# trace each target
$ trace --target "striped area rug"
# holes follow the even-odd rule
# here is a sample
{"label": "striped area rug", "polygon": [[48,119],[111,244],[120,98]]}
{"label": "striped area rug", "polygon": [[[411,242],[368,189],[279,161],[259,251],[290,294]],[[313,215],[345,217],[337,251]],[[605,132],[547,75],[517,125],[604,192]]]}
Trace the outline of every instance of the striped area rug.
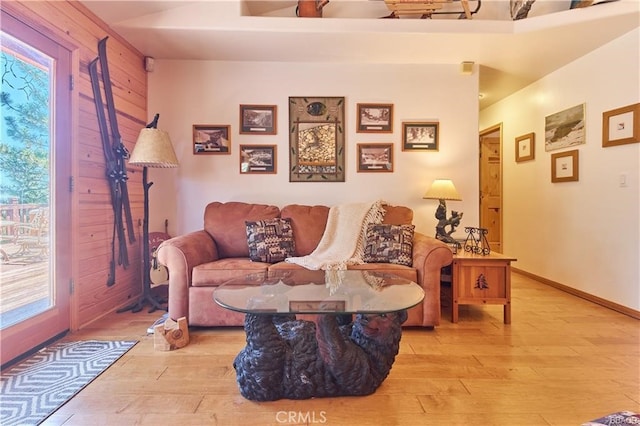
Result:
{"label": "striped area rug", "polygon": [[58,343],[43,349],[31,357],[0,373],[0,424],[4,426],[33,425],[39,424],[98,376],[136,344],[138,341],[80,341]]}

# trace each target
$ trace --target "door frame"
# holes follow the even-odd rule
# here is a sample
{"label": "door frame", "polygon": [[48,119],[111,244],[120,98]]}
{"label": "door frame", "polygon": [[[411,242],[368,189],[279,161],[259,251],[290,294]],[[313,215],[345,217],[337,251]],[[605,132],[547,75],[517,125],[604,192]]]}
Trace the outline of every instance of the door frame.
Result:
{"label": "door frame", "polygon": [[499,240],[501,252],[504,252],[504,221],[503,200],[504,196],[503,173],[504,158],[503,151],[503,123],[498,123],[479,132],[478,146],[479,150],[478,155],[479,165],[478,172],[479,194],[478,192],[479,222],[481,227],[483,222],[482,193],[482,168],[483,164],[481,156],[482,152],[483,137],[497,132],[499,135],[499,146],[500,162],[499,166],[500,174],[500,203],[499,212],[500,222],[499,226],[500,238]]}
{"label": "door frame", "polygon": [[3,366],[21,358],[71,330],[72,306],[73,263],[75,242],[72,225],[76,220],[73,205],[74,200],[72,191],[74,130],[75,116],[73,112],[76,101],[74,96],[75,90],[72,86],[78,61],[76,49],[66,41],[40,31],[37,24],[29,21],[28,17],[18,16],[1,9],[2,31],[25,42],[55,58],[54,68],[55,76],[51,122],[53,137],[53,150],[50,155],[50,167],[52,171],[50,206],[54,208],[50,214],[50,226],[54,255],[50,268],[50,278],[54,283],[54,306],[33,317],[2,330],[2,344],[0,350],[0,362]]}

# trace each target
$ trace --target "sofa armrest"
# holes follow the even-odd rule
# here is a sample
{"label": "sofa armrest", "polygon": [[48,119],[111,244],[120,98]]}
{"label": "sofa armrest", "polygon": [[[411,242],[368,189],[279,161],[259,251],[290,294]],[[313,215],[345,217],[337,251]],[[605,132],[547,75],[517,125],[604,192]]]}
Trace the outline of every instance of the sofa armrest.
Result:
{"label": "sofa armrest", "polygon": [[168,288],[169,296],[169,317],[175,320],[183,316],[188,317],[189,295],[189,288],[191,284],[193,268],[198,265],[210,262],[218,259],[218,253],[214,240],[206,231],[200,230],[166,240],[159,247],[157,253],[158,261],[167,267],[169,275],[169,284]]}
{"label": "sofa armrest", "polygon": [[442,268],[452,263],[453,257],[451,249],[443,242],[433,237],[430,237],[415,231],[413,243],[413,265],[416,269],[418,282],[425,291],[425,297],[423,313],[423,325],[439,325],[441,313],[440,304],[440,276]]}

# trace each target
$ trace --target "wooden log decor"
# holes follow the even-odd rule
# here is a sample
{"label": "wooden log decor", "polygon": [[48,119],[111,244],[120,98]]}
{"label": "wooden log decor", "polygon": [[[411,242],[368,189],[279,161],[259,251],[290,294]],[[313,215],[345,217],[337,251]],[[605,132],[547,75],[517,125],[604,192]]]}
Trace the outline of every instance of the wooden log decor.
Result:
{"label": "wooden log decor", "polygon": [[154,327],[154,349],[160,351],[169,351],[181,348],[185,346],[189,343],[189,334],[187,321],[186,317],[182,317],[177,320],[177,322],[169,318],[165,322]]}
{"label": "wooden log decor", "polygon": [[[439,11],[447,4],[452,4],[454,0],[385,0],[385,4],[392,13],[388,17],[396,18],[402,15],[421,15],[421,18],[431,18],[431,14],[444,13]],[[462,13],[467,19],[471,19],[472,12],[470,10],[468,0],[455,0],[459,1],[462,7]]]}

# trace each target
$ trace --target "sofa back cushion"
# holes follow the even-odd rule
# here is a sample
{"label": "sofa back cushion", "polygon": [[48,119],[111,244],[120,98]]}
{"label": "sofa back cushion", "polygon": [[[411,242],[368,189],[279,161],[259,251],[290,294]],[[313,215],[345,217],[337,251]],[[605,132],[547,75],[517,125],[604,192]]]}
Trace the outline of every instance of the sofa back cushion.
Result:
{"label": "sofa back cushion", "polygon": [[398,206],[384,205],[383,207],[386,211],[383,222],[384,224],[397,225],[411,225],[413,220],[413,210],[407,207],[403,206]]}
{"label": "sofa back cushion", "polygon": [[304,256],[309,254],[316,248],[322,237],[326,226],[329,211],[329,207],[320,205],[314,206],[292,204],[283,207],[281,213],[281,218],[290,218],[295,244],[295,256]]}
{"label": "sofa back cushion", "polygon": [[258,204],[252,204],[240,202],[229,202],[225,203],[213,202],[207,205],[204,215],[204,229],[214,238],[220,258],[241,257],[249,257],[249,250],[247,240],[246,226],[245,221],[255,221],[272,219],[280,216],[280,210],[277,206]]}
{"label": "sofa back cushion", "polygon": [[[293,204],[282,207],[281,213],[281,217],[291,219],[292,226],[295,244],[295,256],[304,256],[309,254],[316,248],[322,237],[326,226],[329,210],[329,206],[317,205],[313,206]],[[411,225],[413,218],[413,210],[404,206],[398,206],[384,205],[385,215],[383,223],[395,225]]]}

